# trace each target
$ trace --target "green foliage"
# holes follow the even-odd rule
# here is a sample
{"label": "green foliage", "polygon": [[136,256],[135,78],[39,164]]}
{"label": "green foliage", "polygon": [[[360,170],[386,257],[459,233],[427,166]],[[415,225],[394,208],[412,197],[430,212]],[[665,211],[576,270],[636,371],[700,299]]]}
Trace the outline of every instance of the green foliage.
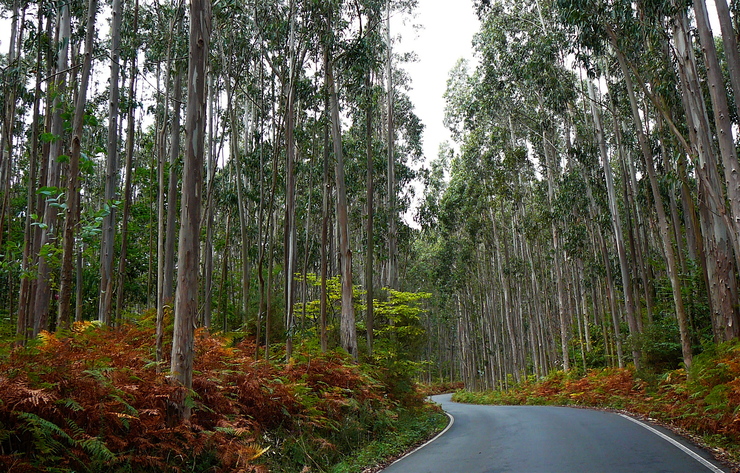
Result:
{"label": "green foliage", "polygon": [[371,441],[358,451],[346,456],[341,462],[331,467],[327,472],[334,473],[351,473],[364,470],[369,467],[375,467],[384,459],[396,457],[445,428],[449,421],[448,417],[443,413],[439,411],[428,412],[402,411],[392,428],[376,440]]}

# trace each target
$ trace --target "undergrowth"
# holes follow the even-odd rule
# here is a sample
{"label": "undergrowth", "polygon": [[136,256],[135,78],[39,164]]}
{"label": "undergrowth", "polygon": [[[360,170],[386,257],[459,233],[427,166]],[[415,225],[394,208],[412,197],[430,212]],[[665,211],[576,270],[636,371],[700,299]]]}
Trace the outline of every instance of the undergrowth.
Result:
{"label": "undergrowth", "polygon": [[179,423],[175,400],[184,393],[163,374],[169,361],[155,362],[153,328],[146,323],[113,329],[87,324],[76,324],[70,332],[54,334],[44,333],[28,347],[6,350],[0,358],[0,472],[209,472],[324,471],[360,448],[388,438],[388,433],[414,431],[421,434],[429,412],[420,394],[407,392],[400,398],[394,389],[378,380],[384,377],[377,367],[356,365],[342,352],[319,353],[304,349],[286,363],[255,360],[256,345],[250,340],[232,341],[197,330],[193,391],[186,394],[194,412],[189,422]]}
{"label": "undergrowth", "polygon": [[396,458],[407,452],[410,447],[417,445],[427,440],[434,434],[444,429],[449,422],[449,418],[438,407],[433,415],[422,414],[412,411],[405,411],[399,416],[397,429],[370,442],[359,451],[346,456],[342,461],[329,469],[329,473],[351,473],[369,470],[373,471],[380,466],[379,459],[391,459]]}
{"label": "undergrowth", "polygon": [[695,357],[689,374],[683,369],[667,372],[657,377],[640,377],[631,369],[610,368],[590,371],[583,377],[578,377],[559,371],[539,381],[527,381],[509,390],[480,392],[458,391],[453,396],[453,401],[478,404],[526,405],[573,405],[619,409],[650,417],[700,437],[708,444],[725,452],[734,461],[740,460],[740,342],[736,341],[709,347],[701,354]]}

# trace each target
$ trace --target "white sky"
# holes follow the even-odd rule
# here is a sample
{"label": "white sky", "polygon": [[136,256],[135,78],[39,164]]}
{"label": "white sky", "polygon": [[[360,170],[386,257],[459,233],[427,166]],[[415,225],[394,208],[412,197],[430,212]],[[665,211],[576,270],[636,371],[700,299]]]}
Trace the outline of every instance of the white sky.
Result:
{"label": "white sky", "polygon": [[[472,0],[419,0],[416,16],[412,19],[394,18],[391,28],[395,30],[394,37],[401,31],[401,44],[394,44],[395,52],[416,52],[419,62],[404,64],[403,68],[408,72],[412,80],[412,89],[409,93],[417,114],[425,125],[423,149],[427,161],[436,159],[440,143],[449,140],[449,133],[443,124],[445,102],[443,97],[449,72],[460,58],[473,59],[472,37],[478,31],[479,23],[475,14]],[[421,25],[421,30],[413,31],[412,24]]]}

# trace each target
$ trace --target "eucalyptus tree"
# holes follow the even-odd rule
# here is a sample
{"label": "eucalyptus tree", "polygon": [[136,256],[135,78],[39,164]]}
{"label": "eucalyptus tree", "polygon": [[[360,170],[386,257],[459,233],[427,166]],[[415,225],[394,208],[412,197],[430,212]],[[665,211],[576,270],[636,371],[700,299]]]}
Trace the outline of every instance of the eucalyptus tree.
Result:
{"label": "eucalyptus tree", "polygon": [[114,202],[118,185],[118,156],[119,152],[118,139],[118,123],[120,94],[119,87],[121,42],[122,0],[113,0],[112,5],[110,28],[111,41],[110,56],[110,71],[107,151],[104,205],[109,209],[104,219],[100,253],[101,265],[100,292],[98,321],[109,326],[111,319],[114,281],[113,272],[114,244],[116,216]]}
{"label": "eucalyptus tree", "polygon": [[[675,122],[682,112],[671,105],[676,99],[674,91],[678,88],[678,77],[684,92],[695,81],[687,82],[688,75],[680,71],[693,70],[688,38],[682,26],[686,24],[679,9],[673,8],[667,3],[652,4],[621,2],[603,2],[589,5],[593,10],[584,16],[584,4],[571,1],[559,1],[558,5],[563,22],[574,27],[575,49],[583,65],[592,71],[605,70],[622,84],[610,88],[612,102],[616,103],[614,97],[621,95],[627,107],[610,107],[615,132],[616,152],[625,160],[621,128],[634,130],[638,154],[643,158],[636,163],[645,171],[665,260],[667,276],[671,284],[673,299],[673,311],[676,315],[685,365],[691,364],[691,337],[688,326],[688,316],[683,297],[684,288],[681,276],[681,234],[675,195],[669,193],[670,215],[665,210],[664,195],[660,188],[660,178],[652,141],[657,138],[664,165],[672,165],[666,154],[674,146],[658,133],[662,123],[667,123],[682,146],[682,152],[694,155]],[[707,221],[716,219],[710,210],[704,214],[704,233],[715,253],[707,262],[709,267],[713,267],[712,261],[724,260],[711,234],[720,229]],[[673,16],[674,26],[673,38],[679,55],[679,73],[671,70],[668,49],[663,46],[669,34],[666,25]],[[688,120],[691,113],[685,104],[696,104],[695,124],[702,123],[699,103],[704,99],[696,87],[696,91],[683,96],[685,112]],[[635,311],[637,299],[631,305],[625,300],[626,308],[633,307],[632,314],[627,313],[632,335],[642,331],[640,314]],[[625,296],[630,290],[628,265],[618,244]],[[633,232],[629,231],[633,265],[643,260],[641,245],[632,244]],[[644,271],[641,267],[640,272],[645,288],[648,307],[648,322],[652,322],[650,306],[651,300]],[[625,173],[625,186],[635,189],[634,172]],[[714,284],[714,300],[718,303],[722,298],[720,284]],[[603,65],[616,62],[618,74]],[[655,117],[658,126],[650,131],[651,116]],[[635,203],[625,194],[627,206]],[[633,169],[635,164],[628,160],[626,168]],[[709,147],[704,147],[703,153],[709,152]],[[636,215],[640,218],[640,210],[636,208]],[[691,136],[707,135],[702,132]],[[607,154],[604,146],[602,157]],[[711,207],[717,204],[706,202]]]}
{"label": "eucalyptus tree", "polygon": [[132,199],[132,181],[135,134],[135,118],[137,90],[136,88],[138,72],[137,68],[138,60],[138,45],[139,1],[135,0],[132,13],[132,29],[130,49],[130,71],[128,88],[126,97],[127,101],[127,132],[125,154],[125,176],[123,196],[123,210],[121,222],[121,244],[116,292],[116,303],[115,322],[120,322],[123,310],[125,291],[125,277],[127,265],[129,238],[129,222]]}
{"label": "eucalyptus tree", "polygon": [[87,103],[87,91],[91,74],[93,49],[96,29],[95,24],[97,13],[97,0],[89,0],[85,25],[86,30],[84,49],[84,55],[72,126],[72,132],[67,180],[67,198],[65,212],[63,248],[60,282],[59,305],[57,320],[57,327],[62,328],[67,326],[71,321],[71,300],[74,283],[73,278],[73,260],[75,252],[75,241],[80,208],[80,191],[79,187],[80,163],[85,111]]}
{"label": "eucalyptus tree", "polygon": [[391,0],[388,0],[386,11],[387,45],[386,68],[387,90],[387,149],[388,155],[387,172],[388,226],[388,287],[398,290],[398,265],[396,207],[396,168],[395,164],[396,160],[394,149],[395,145],[394,108],[395,88],[393,78],[393,54],[391,32]]}
{"label": "eucalyptus tree", "polygon": [[[27,176],[26,219],[24,246],[21,268],[22,274],[21,278],[16,335],[19,343],[24,343],[28,337],[33,335],[36,317],[37,297],[41,297],[43,293],[37,293],[38,283],[34,273],[38,274],[42,268],[45,272],[44,281],[48,289],[48,266],[39,267],[39,255],[42,236],[49,229],[46,218],[56,217],[56,212],[45,213],[44,189],[48,186],[47,179],[50,164],[58,169],[58,163],[49,163],[48,154],[54,143],[59,143],[61,136],[54,140],[48,130],[54,113],[50,111],[52,105],[62,102],[59,98],[52,99],[52,91],[58,90],[61,96],[63,87],[56,87],[57,81],[46,79],[42,76],[51,77],[54,66],[58,64],[52,50],[53,20],[56,19],[60,29],[59,36],[63,41],[69,37],[69,7],[60,7],[65,14],[60,17],[51,6],[39,5],[36,35],[36,80],[31,128],[31,139],[28,145],[30,157]],[[59,47],[56,51],[60,55],[66,55],[68,49]],[[44,115],[41,123],[41,104],[44,100]],[[56,180],[50,187],[58,187]],[[47,29],[41,28],[45,20]],[[63,74],[60,80],[64,82]]]}
{"label": "eucalyptus tree", "polygon": [[179,391],[182,398],[177,400],[183,420],[190,417],[190,408],[185,401],[185,392],[192,388],[192,380],[194,349],[194,329],[198,308],[198,297],[201,204],[202,196],[202,173],[204,154],[206,123],[206,69],[210,47],[212,20],[211,0],[193,0],[190,5],[189,60],[188,75],[188,95],[185,126],[187,142],[183,173],[181,219],[178,252],[178,278],[175,303],[175,318],[170,371],[175,379],[184,387],[185,391]]}

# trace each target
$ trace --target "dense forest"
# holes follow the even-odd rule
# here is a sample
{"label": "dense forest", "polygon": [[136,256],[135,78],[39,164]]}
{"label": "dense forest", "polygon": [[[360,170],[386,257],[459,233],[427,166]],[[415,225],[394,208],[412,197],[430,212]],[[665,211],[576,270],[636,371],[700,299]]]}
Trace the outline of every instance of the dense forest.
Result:
{"label": "dense forest", "polygon": [[[411,82],[403,67],[412,58],[394,52],[393,17],[414,15],[416,0],[120,1],[107,3],[4,0],[1,9],[11,30],[1,57],[0,306],[4,341],[18,347],[70,331],[73,322],[131,329],[153,312],[155,362],[187,389],[193,387],[196,327],[255,341],[254,358],[290,360],[301,346],[325,352],[341,347],[354,361],[391,360],[424,381],[463,381],[468,388],[498,388],[553,371],[627,366],[646,371],[691,366],[693,356],[709,345],[740,336],[740,177],[736,136],[740,114],[739,3],[716,0],[712,9],[703,1],[476,0],[480,26],[474,42],[477,65],[460,61],[448,76],[446,123],[454,137],[435,157],[422,155],[423,128],[408,94]],[[418,207],[411,209],[414,179],[424,184]],[[191,409],[182,397],[179,414],[186,419]]]}

